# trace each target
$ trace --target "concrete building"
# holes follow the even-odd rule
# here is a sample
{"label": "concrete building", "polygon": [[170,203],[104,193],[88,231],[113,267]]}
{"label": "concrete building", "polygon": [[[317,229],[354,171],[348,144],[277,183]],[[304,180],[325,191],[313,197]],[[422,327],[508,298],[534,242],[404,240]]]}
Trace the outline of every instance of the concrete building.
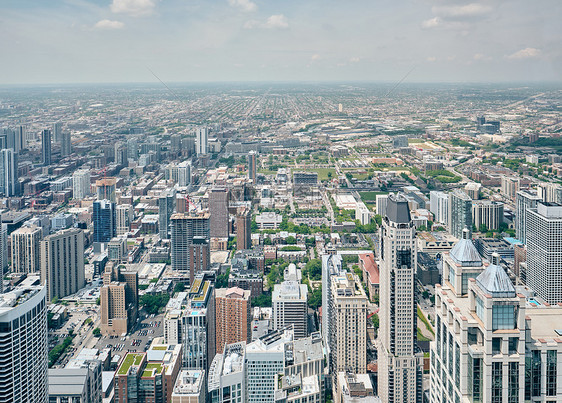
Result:
{"label": "concrete building", "polygon": [[316,172],[294,172],[293,175],[293,185],[316,185],[318,182],[318,173]]}
{"label": "concrete building", "polygon": [[337,377],[336,392],[334,398],[334,403],[380,403],[381,399],[375,396],[374,389],[368,374],[358,374],[343,372],[338,372]]}
{"label": "concrete building", "polygon": [[470,182],[465,186],[464,190],[467,194],[472,200],[479,200],[480,198],[480,194],[482,186],[480,183],[474,182]]}
{"label": "concrete building", "polygon": [[450,233],[457,238],[460,239],[464,228],[472,229],[472,199],[462,190],[457,189],[449,193],[448,208],[449,213],[448,216],[448,228]]}
{"label": "concrete building", "polygon": [[12,272],[17,273],[40,273],[40,242],[42,238],[42,232],[41,228],[33,226],[28,227],[24,226],[19,228],[11,234],[11,245],[12,267]]}
{"label": "concrete building", "polygon": [[248,153],[248,178],[253,181],[255,182],[256,181],[257,173],[257,155],[256,151],[253,150]]}
{"label": "concrete building", "polygon": [[159,225],[159,234],[161,239],[170,239],[170,219],[175,209],[176,193],[174,190],[169,190],[162,192],[158,199]]}
{"label": "concrete building", "polygon": [[291,375],[276,374],[275,391],[275,403],[294,403],[301,402],[318,403],[322,402],[322,389],[317,377],[313,376],[307,377],[303,377],[301,374]]}
{"label": "concrete building", "polygon": [[81,368],[60,368],[48,370],[48,387],[49,403],[96,403],[102,401],[102,385],[101,381],[102,373],[102,367],[100,361],[92,361],[91,364]]}
{"label": "concrete building", "polygon": [[2,149],[0,152],[0,194],[6,197],[11,197],[19,195],[18,168],[18,154],[11,149]]}
{"label": "concrete building", "polygon": [[181,370],[176,381],[171,398],[171,403],[207,403],[206,384],[205,370]]}
{"label": "concrete building", "polygon": [[527,261],[526,284],[534,290],[542,298],[550,304],[562,303],[562,259],[562,205],[552,203],[542,202],[537,204],[537,208],[527,210],[526,225]]}
{"label": "concrete building", "polygon": [[97,200],[108,200],[113,203],[117,202],[116,201],[116,186],[117,182],[116,178],[108,177],[109,178],[104,178],[96,180]]}
{"label": "concrete building", "polygon": [[62,133],[61,138],[61,156],[64,157],[71,155],[72,151],[71,133],[67,131]]}
{"label": "concrete building", "polygon": [[503,222],[504,210],[504,204],[500,202],[488,200],[480,200],[472,204],[472,214],[473,226],[474,224],[479,231],[481,226],[485,226],[487,230],[498,230]]}
{"label": "concrete building", "polygon": [[222,187],[214,187],[209,193],[210,230],[210,238],[229,238],[229,217],[228,206],[230,195],[228,188]]}
{"label": "concrete building", "polygon": [[250,209],[246,207],[238,208],[236,219],[236,224],[237,246],[237,250],[245,250],[251,248],[251,213]]}
{"label": "concrete building", "polygon": [[116,212],[115,203],[108,200],[98,200],[93,203],[93,219],[94,231],[93,242],[106,243],[108,242],[117,235],[116,230]]}
{"label": "concrete building", "polygon": [[79,200],[80,200],[90,195],[90,174],[88,169],[84,169],[82,170],[78,170],[74,172],[72,177],[73,179],[73,198]]}
{"label": "concrete building", "polygon": [[[378,386],[379,394],[383,402],[417,402],[421,400],[422,388],[422,354],[417,345],[417,322],[415,292],[415,276],[417,265],[416,231],[411,218],[407,200],[400,195],[393,195],[388,198],[387,215],[383,219],[380,234],[381,243],[380,300],[385,302],[379,311],[380,325],[378,336]],[[360,374],[365,371],[355,371]]]}
{"label": "concrete building", "polygon": [[300,284],[296,281],[288,280],[275,285],[272,295],[273,321],[273,329],[280,329],[290,325],[294,326],[293,327],[295,339],[303,338],[308,336],[308,307],[307,303],[308,297],[308,288],[306,284]]}
{"label": "concrete building", "polygon": [[263,212],[256,216],[256,222],[258,229],[263,230],[278,229],[283,219],[283,216],[274,212]]}
{"label": "concrete building", "polygon": [[122,204],[116,206],[116,236],[124,236],[131,231],[131,224],[134,219],[134,210],[132,205],[128,204]]}
{"label": "concrete building", "polygon": [[332,323],[332,318],[329,314],[332,304],[332,298],[331,285],[332,277],[336,276],[344,272],[342,264],[342,256],[335,253],[333,254],[326,254],[322,256],[322,304],[323,310],[321,327],[323,340],[327,351],[328,360],[330,360],[330,350],[332,330],[331,331]]}
{"label": "concrete building", "polygon": [[517,239],[518,239],[524,244],[526,244],[527,213],[529,209],[533,209],[537,207],[537,203],[542,201],[541,197],[536,191],[532,190],[519,190],[516,195],[516,207],[515,226]]}
{"label": "concrete building", "polygon": [[118,266],[108,263],[103,276],[103,285],[100,289],[100,314],[101,318],[100,329],[103,335],[122,335],[127,333],[136,320],[138,311],[138,276],[137,272],[123,272],[119,270]]}
{"label": "concrete building", "polygon": [[46,237],[41,242],[41,280],[47,289],[47,299],[50,301],[55,298],[62,298],[75,293],[85,286],[84,255],[84,234],[82,229],[75,228],[61,231]]}
{"label": "concrete building", "polygon": [[107,248],[107,252],[108,260],[115,263],[115,264],[119,264],[123,262],[126,262],[128,254],[127,253],[127,238],[123,237],[116,237],[111,240],[108,244]]}
{"label": "concrete building", "polygon": [[[190,279],[195,277],[195,268],[193,260],[194,253],[198,247],[192,248],[195,242],[194,239],[208,241],[210,232],[209,221],[209,213],[204,213],[197,215],[192,215],[184,213],[176,213],[171,216],[171,265],[173,270],[182,271],[191,273]],[[210,249],[207,247],[208,255],[201,261],[205,260],[210,263]]]}
{"label": "concrete building", "polygon": [[191,184],[192,170],[192,166],[190,162],[186,161],[184,161],[178,165],[177,170],[178,174],[177,175],[177,179],[176,183],[181,187],[186,187],[190,185]]}
{"label": "concrete building", "polygon": [[201,127],[196,129],[196,144],[195,142],[196,150],[196,154],[199,158],[200,155],[204,155],[208,154],[208,128],[206,127]]}
{"label": "concrete building", "polygon": [[519,191],[521,179],[520,178],[505,176],[504,174],[501,178],[501,194],[510,199],[514,200],[518,191]]}
{"label": "concrete building", "polygon": [[246,387],[247,383],[246,374],[246,359],[245,355],[246,347],[246,342],[238,342],[240,343],[227,344],[221,353],[216,354],[209,369],[208,386],[208,395],[211,402],[222,403],[241,403],[246,402]]}
{"label": "concrete building", "polygon": [[370,211],[363,202],[358,202],[356,206],[355,213],[355,218],[359,221],[361,225],[368,225],[370,222]]}
{"label": "concrete building", "polygon": [[48,403],[48,382],[47,378],[48,364],[47,311],[46,288],[40,285],[40,278],[35,276],[29,276],[10,292],[0,294],[0,327],[1,331],[0,346],[0,399],[5,402],[25,402]]}
{"label": "concrete building", "polygon": [[231,344],[243,341],[251,342],[251,322],[252,318],[250,300],[251,292],[237,287],[231,288],[215,289],[216,331],[216,351],[222,352],[227,344]]}
{"label": "concrete building", "polygon": [[51,164],[51,145],[52,141],[51,136],[51,132],[48,128],[42,131],[41,139],[42,141],[42,162],[44,166],[47,166]]}
{"label": "concrete building", "polygon": [[389,196],[388,194],[382,195],[378,194],[380,195],[376,195],[376,214],[382,216],[383,218],[386,214],[386,209],[388,197]]}

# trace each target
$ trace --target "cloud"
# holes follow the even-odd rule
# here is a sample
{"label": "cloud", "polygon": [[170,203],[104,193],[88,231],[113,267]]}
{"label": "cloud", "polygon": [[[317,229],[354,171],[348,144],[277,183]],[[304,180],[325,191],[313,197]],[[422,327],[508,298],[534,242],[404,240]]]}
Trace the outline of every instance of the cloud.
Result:
{"label": "cloud", "polygon": [[426,60],[426,61],[430,62],[434,62],[437,61],[437,58],[433,56],[429,56],[431,57],[427,57]]}
{"label": "cloud", "polygon": [[251,12],[257,10],[257,5],[253,2],[250,0],[228,0],[228,2],[230,6],[238,8],[246,12]]}
{"label": "cloud", "polygon": [[484,54],[480,53],[476,53],[478,54],[474,54],[473,59],[476,60],[483,60],[485,58]]}
{"label": "cloud", "polygon": [[491,12],[492,8],[489,6],[477,3],[471,3],[466,5],[442,6],[436,6],[432,7],[432,10],[435,15],[446,18],[455,19],[469,18],[482,16],[487,14]]}
{"label": "cloud", "polygon": [[517,60],[529,59],[533,59],[537,58],[541,55],[541,51],[539,49],[533,48],[526,48],[518,51],[508,56],[507,55],[508,59]]}
{"label": "cloud", "polygon": [[353,57],[351,58],[350,58],[349,62],[352,63],[359,63],[361,59],[358,57]]}
{"label": "cloud", "polygon": [[318,54],[313,54],[311,57],[311,61],[315,61],[320,59],[320,55]]}
{"label": "cloud", "polygon": [[121,29],[124,27],[124,23],[119,21],[105,19],[97,22],[94,26],[95,29],[108,30],[112,30]]}
{"label": "cloud", "polygon": [[155,5],[155,0],[113,0],[113,1],[110,7],[112,12],[126,14],[135,17],[150,15],[154,11]]}
{"label": "cloud", "polygon": [[429,29],[439,26],[441,21],[439,17],[434,17],[434,18],[426,20],[422,22],[422,28]]}
{"label": "cloud", "polygon": [[253,20],[248,21],[244,24],[244,28],[249,29],[259,28],[270,29],[285,29],[289,27],[288,19],[282,14],[277,15],[273,15],[268,18],[265,23],[259,21]]}

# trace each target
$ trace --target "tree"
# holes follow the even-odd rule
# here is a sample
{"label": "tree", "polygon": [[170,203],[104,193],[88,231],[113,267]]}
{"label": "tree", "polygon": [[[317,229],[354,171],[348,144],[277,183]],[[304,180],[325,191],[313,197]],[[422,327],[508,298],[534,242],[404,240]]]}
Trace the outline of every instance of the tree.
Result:
{"label": "tree", "polygon": [[297,242],[296,238],[292,236],[288,236],[290,237],[287,237],[286,242],[288,245],[295,245]]}
{"label": "tree", "polygon": [[271,293],[263,293],[257,297],[253,298],[251,301],[251,306],[256,307],[271,307],[272,305],[272,298]]}
{"label": "tree", "polygon": [[217,288],[226,288],[228,287],[228,283],[230,271],[230,268],[228,268],[224,274],[219,274],[217,277],[216,283],[215,286]]}
{"label": "tree", "polygon": [[375,331],[377,331],[379,327],[379,317],[377,313],[375,313],[371,316],[371,320],[373,324]]}
{"label": "tree", "polygon": [[311,309],[316,310],[322,305],[322,288],[320,285],[320,287],[312,291],[312,292],[309,296],[308,300],[308,304]]}
{"label": "tree", "polygon": [[140,304],[143,305],[145,310],[150,314],[158,314],[159,310],[167,305],[170,297],[169,294],[158,294],[154,295],[146,294],[140,298]]}
{"label": "tree", "polygon": [[177,283],[174,288],[174,293],[183,292],[185,289],[185,284],[183,283]]}
{"label": "tree", "polygon": [[93,330],[93,335],[96,337],[100,337],[101,335],[101,331],[99,327],[98,327],[94,329]]}
{"label": "tree", "polygon": [[304,275],[309,277],[312,281],[317,281],[321,280],[322,274],[322,263],[320,259],[310,259],[306,264],[304,270]]}
{"label": "tree", "polygon": [[267,238],[264,238],[264,245],[272,245],[272,241],[269,237],[265,237]]}

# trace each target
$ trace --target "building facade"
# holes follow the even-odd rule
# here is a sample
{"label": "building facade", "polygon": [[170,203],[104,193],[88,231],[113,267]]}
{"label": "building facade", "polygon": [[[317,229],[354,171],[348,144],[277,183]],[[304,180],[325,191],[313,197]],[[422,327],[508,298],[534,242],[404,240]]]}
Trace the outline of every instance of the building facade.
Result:
{"label": "building facade", "polygon": [[227,344],[231,344],[243,341],[247,342],[251,342],[251,322],[252,318],[250,301],[251,291],[236,287],[230,288],[215,289],[216,330],[216,352],[222,352]]}
{"label": "building facade", "polygon": [[472,200],[463,190],[456,189],[449,194],[448,206],[449,212],[448,217],[448,224],[449,232],[454,236],[459,239],[462,237],[462,232],[465,227],[472,231]]}
{"label": "building facade", "polygon": [[25,273],[29,274],[34,273],[39,273],[41,269],[40,264],[40,244],[42,237],[42,232],[41,228],[33,226],[28,227],[22,227],[18,229],[11,234],[11,241],[12,271],[15,273]]}
{"label": "building facade", "polygon": [[280,329],[289,326],[293,326],[294,336],[295,339],[303,338],[308,336],[308,288],[306,284],[300,284],[296,281],[288,280],[274,286],[272,297],[273,321],[273,329]]}
{"label": "building facade", "polygon": [[116,212],[115,203],[108,200],[98,200],[93,203],[93,214],[94,236],[93,238],[94,242],[107,243],[114,237],[117,235],[116,230]]}

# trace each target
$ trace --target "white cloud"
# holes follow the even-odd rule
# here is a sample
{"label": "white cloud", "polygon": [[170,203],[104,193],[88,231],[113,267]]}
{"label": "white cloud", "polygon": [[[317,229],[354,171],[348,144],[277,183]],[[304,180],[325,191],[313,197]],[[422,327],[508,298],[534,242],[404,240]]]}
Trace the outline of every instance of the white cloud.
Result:
{"label": "white cloud", "polygon": [[320,55],[318,54],[313,54],[311,57],[311,61],[315,61],[320,59]]}
{"label": "white cloud", "polygon": [[465,5],[443,6],[434,6],[432,9],[433,13],[439,16],[449,18],[460,18],[475,17],[482,16],[491,12],[492,8],[489,6],[477,3],[472,3]]}
{"label": "white cloud", "polygon": [[239,8],[242,10],[246,12],[251,12],[257,10],[257,5],[253,2],[250,0],[227,0],[230,5],[230,6]]}
{"label": "white cloud", "polygon": [[358,57],[353,57],[351,58],[350,58],[349,62],[352,63],[359,63],[361,59]]}
{"label": "white cloud", "polygon": [[531,59],[537,58],[541,55],[541,51],[539,49],[533,48],[526,48],[518,51],[508,56],[507,57],[514,60]]}
{"label": "white cloud", "polygon": [[437,61],[437,58],[433,56],[429,56],[431,57],[427,57],[426,60],[426,61],[430,62],[434,62]]}
{"label": "white cloud", "polygon": [[149,15],[154,11],[155,5],[155,0],[113,0],[113,1],[110,7],[112,12],[116,13],[120,13],[127,14],[134,17],[137,17]]}
{"label": "white cloud", "polygon": [[259,22],[261,21],[251,20],[247,21],[244,25],[244,28],[249,29],[259,28],[272,29],[285,29],[289,27],[288,19],[282,14],[277,15],[273,15],[268,18],[265,23]]}
{"label": "white cloud", "polygon": [[430,29],[439,26],[441,21],[439,17],[434,17],[434,18],[426,20],[422,22],[422,28]]}
{"label": "white cloud", "polygon": [[485,58],[484,54],[480,53],[476,53],[478,54],[474,54],[473,59],[476,60],[483,60]]}
{"label": "white cloud", "polygon": [[122,29],[124,27],[124,23],[119,21],[105,19],[97,22],[94,26],[95,29],[108,30]]}

